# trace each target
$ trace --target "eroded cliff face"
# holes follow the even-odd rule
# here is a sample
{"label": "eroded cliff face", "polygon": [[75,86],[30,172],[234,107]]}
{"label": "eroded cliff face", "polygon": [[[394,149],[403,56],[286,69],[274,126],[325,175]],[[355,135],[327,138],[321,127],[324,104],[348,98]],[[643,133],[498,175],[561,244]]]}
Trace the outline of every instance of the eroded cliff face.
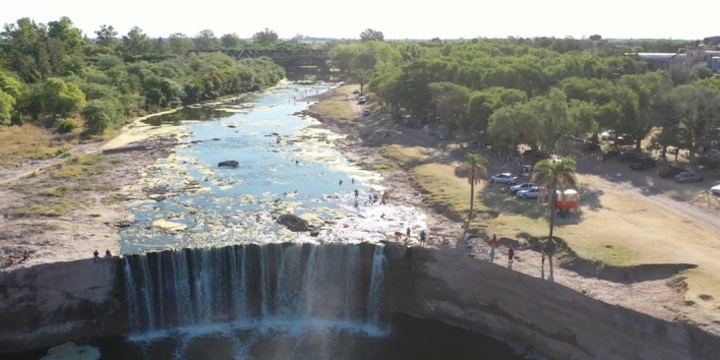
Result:
{"label": "eroded cliff face", "polygon": [[97,262],[89,259],[70,262],[47,264],[0,273],[0,353],[12,353],[50,346],[67,341],[122,333],[127,328],[126,314],[116,292],[119,288],[117,273],[118,264],[114,260],[102,259]]}
{"label": "eroded cliff face", "polygon": [[516,272],[500,266],[461,255],[422,248],[411,248],[390,244],[385,249],[389,262],[388,277],[389,309],[420,317],[440,320],[449,324],[472,329],[524,344],[536,352],[554,359],[633,359],[664,360],[691,359],[695,360],[720,359],[720,338],[685,324],[668,322],[631,310],[598,301],[566,287]]}

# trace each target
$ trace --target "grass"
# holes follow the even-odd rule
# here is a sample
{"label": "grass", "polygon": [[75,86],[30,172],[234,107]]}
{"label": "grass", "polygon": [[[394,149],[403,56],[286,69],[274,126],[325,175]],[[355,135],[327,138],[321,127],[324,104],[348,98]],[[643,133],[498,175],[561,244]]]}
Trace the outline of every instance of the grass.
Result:
{"label": "grass", "polygon": [[335,90],[337,95],[314,104],[311,108],[312,112],[317,113],[340,120],[351,121],[355,119],[355,115],[349,103],[353,98],[347,99],[345,94],[352,94],[353,90],[360,87],[357,85],[346,85]]}
{"label": "grass", "polygon": [[122,195],[117,194],[113,194],[113,195],[106,197],[102,199],[102,203],[105,205],[111,205],[120,203],[126,201],[126,197]]}
{"label": "grass", "polygon": [[[430,159],[430,158],[422,147],[408,147],[395,144],[385,145],[379,150],[383,156],[392,160],[393,160],[406,169],[411,169],[421,163]],[[454,173],[454,171],[450,173]]]}
{"label": "grass", "polygon": [[0,129],[0,162],[0,166],[19,166],[23,160],[40,160],[49,158],[58,155],[62,150],[70,145],[59,138],[54,137],[51,133],[40,127],[32,125],[24,125],[22,126],[13,126]]}
{"label": "grass", "polygon": [[70,160],[58,166],[52,173],[52,177],[61,179],[74,178],[86,175],[96,175],[101,173],[109,166],[102,161],[106,158],[100,154],[94,154],[90,155],[86,154],[79,154]]}
{"label": "grass", "polygon": [[373,171],[377,171],[380,172],[393,170],[394,168],[393,164],[389,163],[387,164],[377,164],[372,166],[371,168]]}
{"label": "grass", "polygon": [[67,196],[73,192],[73,189],[66,185],[61,185],[54,188],[49,189],[41,191],[39,194],[43,196],[50,197],[63,197]]}

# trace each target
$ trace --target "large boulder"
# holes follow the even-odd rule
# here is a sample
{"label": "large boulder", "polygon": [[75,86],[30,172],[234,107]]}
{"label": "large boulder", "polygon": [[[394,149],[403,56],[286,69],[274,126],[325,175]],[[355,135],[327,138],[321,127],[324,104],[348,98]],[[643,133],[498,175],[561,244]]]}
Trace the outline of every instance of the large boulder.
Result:
{"label": "large boulder", "polygon": [[230,167],[235,168],[239,166],[239,162],[235,160],[230,160],[226,161],[223,161],[218,163],[218,166],[221,167]]}
{"label": "large boulder", "polygon": [[308,231],[309,227],[309,222],[295,215],[291,214],[285,214],[278,217],[277,222],[282,225],[286,226],[290,230],[296,232],[303,232]]}

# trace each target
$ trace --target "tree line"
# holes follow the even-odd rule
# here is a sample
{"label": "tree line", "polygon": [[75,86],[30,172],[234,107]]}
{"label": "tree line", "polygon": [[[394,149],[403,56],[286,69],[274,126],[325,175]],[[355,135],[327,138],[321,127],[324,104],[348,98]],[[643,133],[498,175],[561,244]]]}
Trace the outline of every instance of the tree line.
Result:
{"label": "tree line", "polygon": [[399,121],[407,117],[427,125],[445,126],[449,132],[460,131],[479,141],[506,147],[525,143],[538,153],[552,154],[567,137],[591,138],[597,144],[597,133],[604,128],[630,135],[637,150],[641,150],[641,140],[652,136],[654,146],[663,148],[673,146],[690,150],[692,160],[695,153],[705,153],[716,142],[720,128],[720,80],[708,67],[673,64],[665,70],[650,71],[644,62],[620,52],[673,51],[688,44],[676,41],[640,42],[603,41],[598,34],[588,39],[475,39],[463,41],[445,41],[437,40],[422,42],[372,40],[339,44],[332,49],[333,64],[359,82],[362,90],[367,84],[377,99]]}
{"label": "tree line", "polygon": [[300,46],[291,42],[287,44],[278,42],[277,34],[267,28],[258,32],[250,43],[243,41],[235,34],[228,34],[216,39],[211,30],[205,30],[192,39],[180,33],[173,34],[167,39],[160,38],[150,39],[139,27],[133,27],[125,36],[119,36],[112,26],[104,25],[95,33],[96,37],[91,40],[66,17],[45,24],[37,23],[29,18],[22,18],[11,24],[5,24],[0,35],[0,126],[19,125],[29,120],[54,128],[61,132],[69,132],[82,125],[85,135],[101,134],[107,129],[120,127],[130,118],[150,112],[233,94],[252,92],[274,85],[286,75],[284,69],[267,58],[237,60],[221,53],[189,54],[190,50],[203,49],[252,47],[256,48]]}

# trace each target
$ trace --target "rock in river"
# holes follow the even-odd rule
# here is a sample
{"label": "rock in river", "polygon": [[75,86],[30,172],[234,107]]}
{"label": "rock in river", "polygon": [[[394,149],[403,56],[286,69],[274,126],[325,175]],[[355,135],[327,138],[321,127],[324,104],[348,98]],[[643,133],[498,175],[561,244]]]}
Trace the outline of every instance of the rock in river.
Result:
{"label": "rock in river", "polygon": [[218,163],[218,166],[221,167],[231,167],[235,168],[239,166],[239,162],[235,160],[230,160],[226,161],[223,161]]}
{"label": "rock in river", "polygon": [[277,221],[280,224],[286,226],[290,230],[296,232],[303,232],[308,230],[309,226],[308,221],[301,218],[295,215],[291,214],[286,214],[280,216]]}

